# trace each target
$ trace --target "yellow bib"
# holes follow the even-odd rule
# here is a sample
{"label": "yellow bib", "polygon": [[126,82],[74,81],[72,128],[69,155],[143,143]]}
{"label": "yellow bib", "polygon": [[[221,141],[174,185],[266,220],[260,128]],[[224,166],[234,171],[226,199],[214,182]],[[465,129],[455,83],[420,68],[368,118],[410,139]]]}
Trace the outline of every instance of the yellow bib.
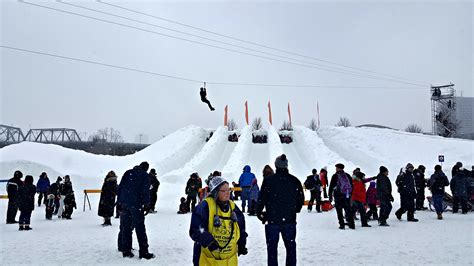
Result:
{"label": "yellow bib", "polygon": [[[226,266],[230,265],[234,266],[238,265],[237,254],[238,247],[237,246],[237,242],[240,237],[240,232],[238,223],[231,220],[231,212],[235,209],[235,205],[233,201],[230,201],[230,208],[227,212],[223,212],[216,204],[215,200],[208,196],[205,200],[207,201],[209,208],[209,213],[208,230],[212,235],[222,249],[219,248],[211,252],[208,248],[202,247],[200,256],[199,265],[203,266],[205,265]],[[221,226],[217,227],[214,226],[214,216],[219,215],[221,222]],[[233,234],[232,231],[232,226],[233,228]]]}

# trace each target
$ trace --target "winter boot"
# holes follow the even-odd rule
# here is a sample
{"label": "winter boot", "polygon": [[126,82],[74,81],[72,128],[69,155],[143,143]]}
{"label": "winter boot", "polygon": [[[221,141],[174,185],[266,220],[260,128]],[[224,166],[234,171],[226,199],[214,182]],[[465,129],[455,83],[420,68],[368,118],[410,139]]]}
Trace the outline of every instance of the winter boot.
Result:
{"label": "winter boot", "polygon": [[27,224],[24,228],[24,230],[28,230],[26,231],[31,230],[34,228],[32,228],[28,225]]}
{"label": "winter boot", "polygon": [[367,224],[362,224],[362,227],[372,227],[370,225],[366,223]]}
{"label": "winter boot", "polygon": [[338,227],[340,228],[338,229],[345,230],[345,225],[342,225]]}
{"label": "winter boot", "polygon": [[148,260],[151,259],[155,258],[155,255],[153,253],[145,252],[141,253],[143,252],[140,252],[139,257],[141,259],[143,258]]}
{"label": "winter boot", "polygon": [[438,220],[442,220],[443,218],[442,213],[437,213],[437,218]]}
{"label": "winter boot", "polygon": [[133,258],[134,256],[134,254],[130,251],[123,251],[122,254],[124,258]]}
{"label": "winter boot", "polygon": [[349,227],[349,228],[354,230],[355,229],[355,225],[354,224],[350,224]]}
{"label": "winter boot", "polygon": [[414,217],[414,213],[412,212],[408,212],[407,217],[407,221],[412,222],[418,222],[419,220],[415,218]]}
{"label": "winter boot", "polygon": [[397,219],[401,221],[402,219],[402,215],[399,211],[399,210],[395,212],[395,214],[397,218]]}
{"label": "winter boot", "polygon": [[388,227],[390,225],[385,221],[381,221],[379,225],[380,226]]}
{"label": "winter boot", "polygon": [[20,224],[19,227],[19,231],[21,231],[25,230],[23,225]]}

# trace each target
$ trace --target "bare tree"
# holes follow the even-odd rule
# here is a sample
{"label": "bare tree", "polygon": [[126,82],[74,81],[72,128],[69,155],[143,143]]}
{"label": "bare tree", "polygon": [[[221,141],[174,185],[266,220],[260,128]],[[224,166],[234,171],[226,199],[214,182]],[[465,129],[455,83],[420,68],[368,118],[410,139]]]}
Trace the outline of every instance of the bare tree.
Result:
{"label": "bare tree", "polygon": [[415,133],[422,133],[423,131],[421,127],[414,123],[409,125],[408,125],[406,129],[405,130],[406,132]]}
{"label": "bare tree", "polygon": [[233,131],[238,129],[238,126],[234,119],[230,119],[227,124],[228,129],[229,131]]}
{"label": "bare tree", "polygon": [[123,139],[119,131],[112,128],[110,128],[106,127],[106,128],[99,129],[98,131],[89,137],[90,140],[94,142],[98,142],[117,143],[122,143]]}
{"label": "bare tree", "polygon": [[310,124],[309,122],[308,128],[312,130],[312,131],[316,131],[318,127],[317,126],[316,120],[315,119],[311,119]]}
{"label": "bare tree", "polygon": [[293,130],[292,125],[288,122],[290,121],[285,120],[282,125],[280,129],[280,130],[284,130],[291,131]]}
{"label": "bare tree", "polygon": [[337,123],[336,126],[341,127],[341,126],[344,127],[350,127],[351,125],[350,120],[346,117],[341,117]]}
{"label": "bare tree", "polygon": [[254,130],[258,130],[262,128],[263,126],[263,125],[262,121],[260,117],[255,118],[252,122],[252,129]]}

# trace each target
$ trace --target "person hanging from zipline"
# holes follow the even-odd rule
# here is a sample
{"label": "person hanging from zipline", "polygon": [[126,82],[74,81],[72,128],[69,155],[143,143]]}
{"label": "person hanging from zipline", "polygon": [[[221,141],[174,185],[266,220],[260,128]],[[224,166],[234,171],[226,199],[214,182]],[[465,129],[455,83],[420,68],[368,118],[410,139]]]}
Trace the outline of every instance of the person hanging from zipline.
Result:
{"label": "person hanging from zipline", "polygon": [[205,86],[205,81],[204,83],[204,87],[201,87],[200,89],[200,93],[201,101],[208,104],[209,107],[212,112],[213,110],[214,112],[215,108],[213,108],[211,104],[207,98],[207,94]]}

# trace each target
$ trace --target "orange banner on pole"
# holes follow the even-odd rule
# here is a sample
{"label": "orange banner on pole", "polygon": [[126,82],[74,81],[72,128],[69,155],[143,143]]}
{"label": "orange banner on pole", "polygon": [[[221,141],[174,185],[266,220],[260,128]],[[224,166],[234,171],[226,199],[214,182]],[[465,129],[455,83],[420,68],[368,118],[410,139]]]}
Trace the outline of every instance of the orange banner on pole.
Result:
{"label": "orange banner on pole", "polygon": [[246,100],[245,105],[245,114],[246,124],[249,125],[248,110],[248,104]]}
{"label": "orange banner on pole", "polygon": [[225,106],[224,122],[224,126],[227,126],[228,124],[228,105]]}
{"label": "orange banner on pole", "polygon": [[271,104],[269,100],[268,104],[269,114],[269,122],[271,126],[272,124],[272,119]]}
{"label": "orange banner on pole", "polygon": [[290,103],[288,103],[288,111],[289,119],[290,127],[292,124],[291,111],[290,107]]}

